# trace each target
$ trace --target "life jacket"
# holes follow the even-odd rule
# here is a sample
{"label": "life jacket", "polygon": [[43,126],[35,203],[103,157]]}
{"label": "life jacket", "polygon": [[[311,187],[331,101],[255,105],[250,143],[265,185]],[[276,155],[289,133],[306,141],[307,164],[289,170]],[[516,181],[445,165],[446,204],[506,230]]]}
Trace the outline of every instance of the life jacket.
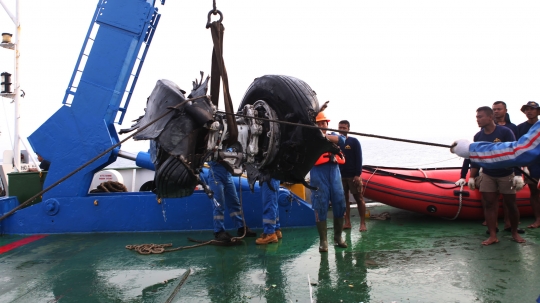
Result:
{"label": "life jacket", "polygon": [[329,152],[325,152],[327,153],[323,153],[316,162],[315,164],[316,166],[325,164],[329,162],[334,163],[340,164],[345,164],[345,159],[344,155],[340,152],[338,156],[336,158],[336,155]]}

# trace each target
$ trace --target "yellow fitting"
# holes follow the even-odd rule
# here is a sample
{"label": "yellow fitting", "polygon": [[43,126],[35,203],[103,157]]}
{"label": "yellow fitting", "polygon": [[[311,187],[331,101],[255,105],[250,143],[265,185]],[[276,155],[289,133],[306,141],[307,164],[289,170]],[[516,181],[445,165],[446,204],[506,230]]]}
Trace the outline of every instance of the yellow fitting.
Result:
{"label": "yellow fitting", "polygon": [[97,206],[98,204],[98,200],[94,200],[94,205]]}
{"label": "yellow fitting", "polygon": [[158,198],[157,200],[158,204],[161,204],[161,198]]}

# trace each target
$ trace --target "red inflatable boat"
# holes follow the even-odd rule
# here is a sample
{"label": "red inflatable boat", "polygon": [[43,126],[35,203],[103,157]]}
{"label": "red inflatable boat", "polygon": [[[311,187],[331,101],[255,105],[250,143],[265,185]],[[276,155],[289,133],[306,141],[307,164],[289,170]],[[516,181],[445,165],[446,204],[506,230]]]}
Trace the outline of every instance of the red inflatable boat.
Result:
{"label": "red inflatable boat", "polygon": [[[480,193],[477,189],[473,191],[464,185],[462,192],[454,183],[460,178],[460,168],[428,168],[416,169],[367,166],[363,167],[362,179],[364,186],[364,197],[395,207],[415,212],[441,217],[467,219],[484,219]],[[529,200],[530,192],[527,186],[517,193],[517,204],[521,217],[533,215]],[[499,217],[503,214],[501,203],[499,209]]]}

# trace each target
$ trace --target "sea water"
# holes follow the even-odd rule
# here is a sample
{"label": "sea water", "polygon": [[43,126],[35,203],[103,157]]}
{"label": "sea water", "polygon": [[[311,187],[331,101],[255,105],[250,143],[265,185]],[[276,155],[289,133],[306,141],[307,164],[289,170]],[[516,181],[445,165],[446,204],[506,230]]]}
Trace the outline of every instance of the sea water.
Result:
{"label": "sea water", "polygon": [[[444,167],[462,167],[463,159],[450,152],[449,148],[431,146],[380,139],[361,137],[356,137],[361,143],[363,158],[363,165],[415,168]],[[407,138],[407,139],[440,144],[451,145],[454,139],[444,138]]]}
{"label": "sea water", "polygon": [[[352,136],[359,140],[361,144],[363,156],[363,165],[382,166],[416,168],[441,167],[461,167],[463,159],[458,157],[454,154],[450,153],[449,148],[438,147],[380,139],[366,137]],[[406,138],[406,139],[449,145],[457,138],[433,138],[419,137],[417,138]],[[125,159],[119,157],[116,161],[107,168],[132,167],[136,167],[135,162],[131,160]],[[134,150],[133,153],[138,153]]]}

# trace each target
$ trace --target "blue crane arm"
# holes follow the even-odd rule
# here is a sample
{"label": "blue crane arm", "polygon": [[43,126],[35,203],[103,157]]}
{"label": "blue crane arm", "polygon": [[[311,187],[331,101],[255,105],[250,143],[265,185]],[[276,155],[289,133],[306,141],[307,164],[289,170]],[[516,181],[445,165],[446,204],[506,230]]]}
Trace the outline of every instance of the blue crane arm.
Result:
{"label": "blue crane arm", "polygon": [[[100,0],[98,4],[62,105],[57,111],[28,138],[34,150],[51,163],[44,187],[50,185],[68,174],[97,155],[120,141],[114,126],[119,111],[121,121],[125,112],[148,48],[159,19],[154,0]],[[115,149],[45,194],[44,198],[51,197],[86,196],[94,173],[115,161],[119,150]],[[131,78],[132,85],[129,90],[125,90]],[[141,57],[141,48],[145,46]]]}

